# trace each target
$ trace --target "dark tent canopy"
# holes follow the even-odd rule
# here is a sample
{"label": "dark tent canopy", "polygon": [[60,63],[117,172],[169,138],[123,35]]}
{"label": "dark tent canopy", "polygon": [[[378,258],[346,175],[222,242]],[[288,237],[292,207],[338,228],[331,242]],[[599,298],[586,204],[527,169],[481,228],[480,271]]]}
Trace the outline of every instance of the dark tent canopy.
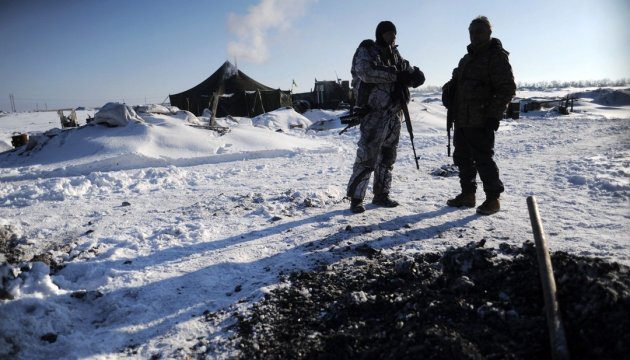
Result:
{"label": "dark tent canopy", "polygon": [[254,116],[286,106],[292,106],[290,92],[273,89],[254,80],[239,70],[227,60],[223,65],[208,78],[196,86],[186,91],[169,96],[171,105],[176,106],[181,109],[187,110],[197,115],[202,115],[204,109],[212,107],[213,98],[215,94],[219,97],[216,116],[223,117],[228,115],[250,117]]}

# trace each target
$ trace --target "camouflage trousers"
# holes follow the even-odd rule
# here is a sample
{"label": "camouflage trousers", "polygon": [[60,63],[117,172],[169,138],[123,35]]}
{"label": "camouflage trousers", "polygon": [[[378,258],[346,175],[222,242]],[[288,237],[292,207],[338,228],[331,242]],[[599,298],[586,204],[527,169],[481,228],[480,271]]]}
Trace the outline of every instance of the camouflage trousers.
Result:
{"label": "camouflage trousers", "polygon": [[393,113],[389,111],[375,111],[366,115],[361,122],[360,129],[361,133],[352,174],[347,187],[347,196],[357,199],[364,199],[372,172],[374,172],[373,189],[374,196],[390,193],[393,166],[396,160],[401,128],[401,123],[398,113]]}

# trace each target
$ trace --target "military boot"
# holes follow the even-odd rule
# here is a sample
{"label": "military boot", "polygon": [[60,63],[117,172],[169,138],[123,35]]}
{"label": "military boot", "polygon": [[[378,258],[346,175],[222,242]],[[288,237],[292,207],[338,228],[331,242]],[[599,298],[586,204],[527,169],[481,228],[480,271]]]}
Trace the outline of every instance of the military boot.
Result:
{"label": "military boot", "polygon": [[458,195],[455,198],[447,200],[447,205],[451,207],[474,207],[476,203],[475,193],[462,193]]}
{"label": "military boot", "polygon": [[365,208],[363,204],[363,199],[361,199],[351,198],[351,202],[350,209],[353,213],[363,213],[365,210]]}
{"label": "military boot", "polygon": [[495,195],[487,194],[486,199],[477,209],[476,212],[481,215],[490,215],[496,213],[500,210],[500,205],[499,196]]}
{"label": "military boot", "polygon": [[400,204],[398,202],[394,200],[389,197],[389,194],[381,194],[379,195],[375,195],[372,201],[372,204],[385,207],[396,207]]}

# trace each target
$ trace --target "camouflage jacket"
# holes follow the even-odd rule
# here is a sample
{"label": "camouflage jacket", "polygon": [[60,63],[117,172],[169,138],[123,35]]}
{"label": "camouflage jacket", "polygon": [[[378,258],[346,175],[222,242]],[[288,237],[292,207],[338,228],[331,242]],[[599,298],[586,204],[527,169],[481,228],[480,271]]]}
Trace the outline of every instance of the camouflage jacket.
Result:
{"label": "camouflage jacket", "polygon": [[399,93],[401,88],[396,83],[397,75],[397,71],[409,69],[409,63],[401,57],[397,49],[393,47],[390,52],[388,48],[382,47],[372,40],[364,40],[357,49],[353,57],[351,72],[353,77],[352,84],[357,106],[367,106],[372,110],[389,110],[393,112],[398,112],[401,108],[401,99],[403,98]]}
{"label": "camouflage jacket", "polygon": [[451,90],[454,90],[454,96],[453,103],[448,105],[450,114],[452,111],[456,127],[488,127],[488,119],[501,119],[505,110],[515,93],[516,87],[511,66],[508,59],[509,53],[503,49],[501,42],[493,37],[488,45],[474,50],[469,44],[467,54],[460,60],[457,68],[453,70],[452,78],[445,86],[450,85]]}

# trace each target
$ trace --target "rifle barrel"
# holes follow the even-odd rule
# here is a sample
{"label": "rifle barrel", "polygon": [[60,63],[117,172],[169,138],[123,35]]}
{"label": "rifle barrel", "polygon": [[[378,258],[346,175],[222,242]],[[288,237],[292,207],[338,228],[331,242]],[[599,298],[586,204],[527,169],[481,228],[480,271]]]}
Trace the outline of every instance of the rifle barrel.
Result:
{"label": "rifle barrel", "polygon": [[405,119],[407,129],[409,133],[415,161],[417,169],[420,170],[419,166],[418,157],[417,157],[414,143],[414,139],[412,125],[407,105],[403,100],[402,107],[403,112]]}

